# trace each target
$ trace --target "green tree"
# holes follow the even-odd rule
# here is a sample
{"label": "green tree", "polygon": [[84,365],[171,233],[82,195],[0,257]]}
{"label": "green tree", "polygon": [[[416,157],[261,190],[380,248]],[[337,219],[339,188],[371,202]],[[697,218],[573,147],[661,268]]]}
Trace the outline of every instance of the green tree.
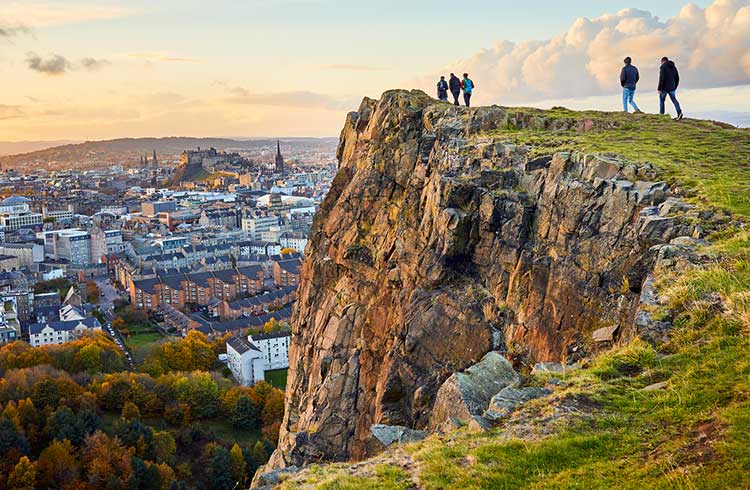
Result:
{"label": "green tree", "polygon": [[230,490],[234,487],[232,479],[230,455],[226,448],[219,446],[214,448],[212,457],[210,462],[209,473],[211,485],[214,490]]}
{"label": "green tree", "polygon": [[177,448],[174,437],[168,431],[154,431],[153,436],[153,440],[151,446],[151,452],[155,461],[159,463],[172,463]]}
{"label": "green tree", "polygon": [[229,452],[231,472],[232,478],[238,488],[245,488],[244,482],[246,475],[247,465],[241,448],[235,443]]}
{"label": "green tree", "polygon": [[259,428],[259,408],[246,396],[240,396],[237,400],[233,411],[231,417],[232,426],[237,429],[244,430],[253,430]]}
{"label": "green tree", "polygon": [[190,376],[180,378],[175,384],[175,390],[177,394],[178,401],[189,404],[191,408],[191,415],[197,418],[207,418],[211,417],[216,413],[218,394],[218,386],[212,379],[209,373],[201,372]]}
{"label": "green tree", "polygon": [[36,479],[36,466],[31,462],[27,456],[22,456],[8,477],[8,487],[13,490],[34,490]]}
{"label": "green tree", "polygon": [[5,458],[12,452],[19,454],[27,454],[29,451],[29,445],[27,440],[19,431],[15,424],[7,418],[3,417],[0,420],[0,457]]}
{"label": "green tree", "polygon": [[98,345],[91,343],[81,348],[78,354],[82,367],[85,369],[93,371],[99,371],[102,369],[101,360],[102,349]]}
{"label": "green tree", "polygon": [[254,461],[259,465],[267,463],[268,455],[264,446],[261,441],[257,441],[253,447],[253,453],[252,453]]}

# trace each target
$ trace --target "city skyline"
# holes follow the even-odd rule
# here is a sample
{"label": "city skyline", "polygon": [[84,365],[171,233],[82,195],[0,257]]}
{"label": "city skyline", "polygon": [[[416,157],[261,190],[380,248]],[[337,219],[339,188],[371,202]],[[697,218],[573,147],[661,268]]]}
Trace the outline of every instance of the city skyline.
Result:
{"label": "city skyline", "polygon": [[750,58],[742,54],[750,43],[750,0],[701,1],[687,6],[685,1],[646,2],[642,1],[572,2],[562,6],[550,1],[535,2],[535,9],[515,9],[510,1],[476,3],[464,11],[452,9],[448,2],[387,2],[376,7],[322,0],[259,2],[215,2],[209,11],[202,2],[96,2],[10,1],[0,14],[0,64],[3,68],[4,92],[0,99],[0,140],[92,140],[125,137],[186,135],[235,137],[288,136],[336,136],[347,112],[356,109],[363,96],[376,97],[390,88],[420,88],[432,94],[439,73],[470,71],[478,86],[475,103],[618,110],[617,77],[623,52],[632,53],[645,76],[638,97],[646,110],[656,112],[654,80],[658,56],[672,52],[684,74],[684,98],[689,116],[712,117],[742,124],[750,124]]}

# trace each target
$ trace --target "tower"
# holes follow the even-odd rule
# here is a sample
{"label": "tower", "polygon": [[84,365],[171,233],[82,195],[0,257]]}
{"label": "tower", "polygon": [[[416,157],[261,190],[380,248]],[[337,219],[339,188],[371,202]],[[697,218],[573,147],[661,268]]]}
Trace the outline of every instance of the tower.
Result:
{"label": "tower", "polygon": [[158,166],[158,162],[156,152],[154,148],[153,153],[153,157],[152,164],[154,168],[157,168]]}
{"label": "tower", "polygon": [[275,172],[279,174],[284,174],[284,160],[280,150],[280,142],[281,141],[277,140],[277,154],[275,158]]}

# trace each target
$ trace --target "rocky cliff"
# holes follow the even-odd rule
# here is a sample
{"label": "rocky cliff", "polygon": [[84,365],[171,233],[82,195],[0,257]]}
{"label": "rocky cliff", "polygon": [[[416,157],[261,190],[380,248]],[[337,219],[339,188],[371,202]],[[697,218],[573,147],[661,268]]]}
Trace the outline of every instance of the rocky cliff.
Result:
{"label": "rocky cliff", "polygon": [[518,370],[541,361],[575,362],[597,348],[591,334],[595,331],[622,336],[632,335],[639,296],[654,259],[651,246],[700,231],[674,215],[667,184],[655,180],[651,165],[636,165],[605,156],[573,152],[546,154],[532,151],[529,146],[509,143],[503,135],[507,130],[533,128],[588,132],[604,122],[493,107],[467,109],[437,102],[420,92],[390,91],[379,100],[365,99],[357,112],[348,115],[338,150],[340,169],[313,225],[294,318],[285,414],[278,448],[268,466],[275,468],[324,460],[360,459],[376,450],[370,430],[374,423],[419,429],[436,427],[434,408],[437,392],[450,376],[475,364],[493,350],[503,354]]}

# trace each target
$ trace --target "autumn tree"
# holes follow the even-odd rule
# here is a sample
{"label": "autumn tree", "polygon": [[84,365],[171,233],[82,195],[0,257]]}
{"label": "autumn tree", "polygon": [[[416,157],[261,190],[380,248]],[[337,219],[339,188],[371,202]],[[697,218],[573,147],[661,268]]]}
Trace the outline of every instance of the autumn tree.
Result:
{"label": "autumn tree", "polygon": [[101,292],[99,286],[93,281],[87,281],[86,286],[86,298],[89,303],[98,303],[100,296]]}
{"label": "autumn tree", "polygon": [[266,397],[262,413],[263,426],[269,426],[282,420],[284,413],[284,393],[277,389],[273,389]]}
{"label": "autumn tree", "polygon": [[31,462],[27,456],[22,456],[8,477],[7,484],[9,489],[14,490],[34,490],[36,479],[36,466]]}
{"label": "autumn tree", "polygon": [[0,420],[0,458],[3,458],[6,462],[17,461],[18,456],[29,453],[29,445],[27,440],[20,432],[14,423],[3,416]]}
{"label": "autumn tree", "polygon": [[154,460],[159,463],[172,463],[177,449],[176,443],[174,438],[168,431],[154,431],[151,446],[151,454]]}
{"label": "autumn tree", "polygon": [[39,486],[46,488],[51,488],[56,487],[61,488],[78,479],[80,470],[78,462],[74,454],[74,449],[70,441],[66,439],[63,441],[55,440],[46,448],[42,451],[37,462],[37,479]]}
{"label": "autumn tree", "polygon": [[138,406],[134,403],[130,401],[126,401],[122,409],[121,414],[121,418],[127,420],[133,419],[136,420],[141,420],[141,414]]}
{"label": "autumn tree", "polygon": [[235,443],[229,452],[231,474],[235,484],[240,483],[239,488],[245,488],[244,482],[246,474],[247,467],[243,452],[239,445]]}
{"label": "autumn tree", "polygon": [[197,418],[208,418],[212,416],[216,413],[217,400],[218,396],[218,386],[212,379],[209,373],[202,372],[200,373],[195,373],[188,377],[186,376],[182,377],[176,382],[174,387],[178,401],[189,404],[191,408],[191,414]]}
{"label": "autumn tree", "polygon": [[82,464],[88,476],[88,482],[92,488],[105,488],[112,480],[124,488],[132,475],[131,454],[116,437],[111,439],[101,431],[97,431],[86,439],[82,450],[81,457]]}

